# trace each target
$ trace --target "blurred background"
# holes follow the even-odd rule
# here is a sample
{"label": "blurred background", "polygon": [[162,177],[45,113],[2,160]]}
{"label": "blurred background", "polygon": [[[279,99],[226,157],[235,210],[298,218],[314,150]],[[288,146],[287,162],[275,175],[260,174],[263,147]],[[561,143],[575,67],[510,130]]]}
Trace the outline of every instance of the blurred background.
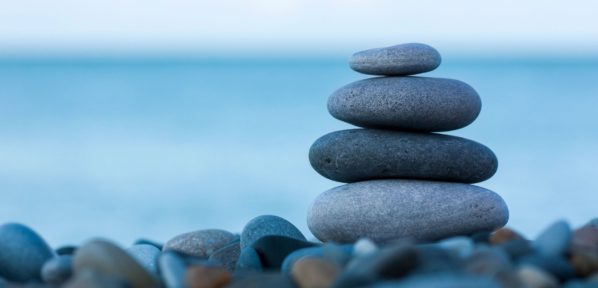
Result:
{"label": "blurred background", "polygon": [[306,156],[312,142],[326,133],[351,127],[327,115],[326,98],[341,85],[368,77],[349,70],[347,57],[359,50],[408,42],[424,42],[437,48],[443,56],[443,65],[425,76],[456,78],[472,85],[483,99],[482,114],[470,127],[447,133],[470,138],[491,147],[498,156],[500,167],[493,179],[479,184],[502,195],[511,209],[510,226],[533,238],[548,223],[563,218],[578,226],[598,214],[598,128],[598,16],[598,2],[590,0],[556,1],[518,1],[434,0],[412,1],[357,0],[150,1],[0,0],[0,222],[25,222],[43,235],[52,245],[73,244],[98,235],[126,244],[140,237],[164,241],[179,233],[206,228],[221,228],[239,232],[247,221],[260,214],[274,214],[287,218],[309,236],[305,218],[310,202],[320,193],[337,185],[313,172]]}

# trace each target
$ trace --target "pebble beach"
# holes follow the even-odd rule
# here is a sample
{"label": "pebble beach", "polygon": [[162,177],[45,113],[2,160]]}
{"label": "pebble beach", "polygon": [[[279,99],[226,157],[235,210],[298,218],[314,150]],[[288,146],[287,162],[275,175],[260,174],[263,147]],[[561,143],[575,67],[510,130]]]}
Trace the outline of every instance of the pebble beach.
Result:
{"label": "pebble beach", "polygon": [[439,52],[425,44],[409,43],[357,52],[349,59],[349,66],[357,72],[375,77],[356,81],[338,89],[329,97],[327,109],[332,116],[358,128],[331,132],[316,140],[309,150],[309,160],[314,170],[324,177],[345,184],[330,189],[317,196],[307,210],[307,225],[316,239],[309,239],[292,223],[279,216],[262,215],[249,220],[241,231],[202,228],[171,236],[170,240],[160,243],[151,239],[140,239],[125,248],[108,239],[96,238],[70,246],[50,247],[39,232],[19,223],[7,223],[0,226],[0,287],[383,287],[598,287],[598,220],[592,220],[580,227],[573,227],[565,220],[554,222],[533,239],[528,239],[520,232],[506,227],[510,214],[508,206],[499,194],[476,184],[491,178],[498,170],[499,157],[487,146],[472,140],[450,135],[452,131],[468,126],[475,121],[481,111],[483,99],[470,85],[455,79],[419,76],[440,67],[442,59]]}

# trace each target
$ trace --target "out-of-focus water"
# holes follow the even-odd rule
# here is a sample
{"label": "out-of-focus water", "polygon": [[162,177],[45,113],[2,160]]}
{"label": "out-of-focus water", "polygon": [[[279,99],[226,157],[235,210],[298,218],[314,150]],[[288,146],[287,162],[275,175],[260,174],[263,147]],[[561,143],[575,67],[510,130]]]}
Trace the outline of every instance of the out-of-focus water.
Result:
{"label": "out-of-focus water", "polygon": [[[54,245],[77,243],[92,236],[103,236],[127,243],[142,236],[163,241],[179,233],[197,229],[218,227],[238,232],[251,217],[263,214],[275,214],[287,218],[308,234],[305,218],[307,208],[316,195],[339,184],[323,178],[311,169],[307,157],[310,144],[322,134],[351,126],[331,118],[326,111],[326,99],[336,88],[355,80],[368,77],[350,71],[344,59],[307,58],[239,59],[228,60],[127,60],[77,59],[1,60],[0,66],[0,222],[16,221],[31,225]],[[474,124],[461,130],[448,133],[473,139],[492,148],[499,158],[500,168],[491,180],[478,184],[500,193],[509,205],[511,213],[510,225],[533,237],[550,222],[563,217],[578,226],[598,213],[598,62],[561,59],[527,60],[478,58],[449,60],[427,76],[461,79],[476,88],[483,101],[482,113]]]}

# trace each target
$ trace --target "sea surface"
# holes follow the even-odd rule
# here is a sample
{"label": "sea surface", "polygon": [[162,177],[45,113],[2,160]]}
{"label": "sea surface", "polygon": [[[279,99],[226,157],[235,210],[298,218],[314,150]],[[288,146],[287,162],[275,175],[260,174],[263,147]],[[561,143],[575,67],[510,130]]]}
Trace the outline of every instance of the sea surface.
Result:
{"label": "sea surface", "polygon": [[[53,245],[76,244],[91,237],[102,236],[127,244],[141,237],[164,241],[179,233],[206,228],[221,228],[239,232],[247,221],[260,214],[275,214],[290,220],[311,237],[306,225],[306,211],[317,194],[340,184],[321,177],[310,166],[307,156],[311,143],[325,133],[352,127],[331,117],[325,108],[328,95],[344,84],[368,77],[349,70],[345,58],[307,57],[136,58],[0,58],[0,222],[20,222],[32,226]],[[578,226],[598,214],[598,59],[501,57],[461,57],[446,60],[439,69],[426,75],[459,79],[472,85],[482,97],[483,107],[479,118],[470,127],[447,133],[473,139],[493,149],[499,160],[499,170],[491,180],[478,184],[502,195],[511,209],[509,225],[532,237],[551,222],[563,218]]]}

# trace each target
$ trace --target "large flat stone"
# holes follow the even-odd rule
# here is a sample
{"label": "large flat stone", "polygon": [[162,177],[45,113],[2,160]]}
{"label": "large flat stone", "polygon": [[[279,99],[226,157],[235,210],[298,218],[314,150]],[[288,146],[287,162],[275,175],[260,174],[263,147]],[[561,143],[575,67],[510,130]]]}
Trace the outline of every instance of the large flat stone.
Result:
{"label": "large flat stone", "polygon": [[377,77],[354,82],[340,88],[331,95],[328,100],[328,109],[331,115],[338,119],[360,127],[423,131],[446,131],[458,129],[467,126],[475,120],[481,111],[481,100],[476,91],[466,83],[457,80],[440,78],[416,77]]}
{"label": "large flat stone", "polygon": [[470,183],[480,182],[489,178],[496,172],[498,164],[496,157],[490,149],[479,143],[459,137],[439,134],[402,132],[396,131],[365,129],[349,129],[330,133],[318,139],[312,146],[309,153],[309,159],[312,166],[317,172],[329,179],[341,182],[354,182],[375,179],[400,178],[433,180]]}
{"label": "large flat stone", "polygon": [[400,239],[412,239],[418,241],[430,241],[453,236],[468,235],[483,231],[492,231],[505,225],[508,219],[508,209],[502,198],[492,191],[473,185],[443,182],[412,180],[374,180],[343,185],[324,192],[318,196],[308,212],[308,226],[314,236],[323,241],[332,241],[340,243],[351,243],[363,237],[367,237],[378,243],[385,243]]}

